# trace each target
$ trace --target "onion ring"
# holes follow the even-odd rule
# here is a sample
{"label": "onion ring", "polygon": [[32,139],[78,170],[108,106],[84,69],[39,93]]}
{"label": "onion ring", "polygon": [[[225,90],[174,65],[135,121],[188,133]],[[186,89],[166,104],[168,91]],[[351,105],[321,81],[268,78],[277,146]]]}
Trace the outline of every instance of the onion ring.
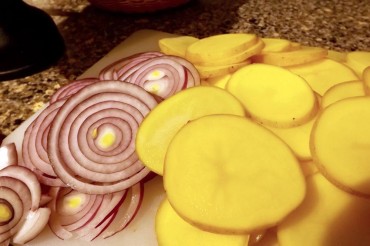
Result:
{"label": "onion ring", "polygon": [[159,97],[159,101],[169,97],[174,94],[184,89],[195,86],[200,85],[200,76],[193,64],[183,58],[164,54],[156,52],[147,52],[125,58],[113,63],[101,71],[99,76],[101,80],[116,80],[125,81],[139,85],[151,93]]}
{"label": "onion ring", "polygon": [[50,125],[54,119],[60,108],[65,102],[65,100],[58,100],[45,108],[41,113],[28,127],[25,132],[23,141],[22,146],[22,150],[23,164],[30,169],[35,173],[40,183],[50,186],[66,186],[56,175],[50,163],[47,152],[46,148],[47,140],[47,136],[49,131]]}
{"label": "onion ring", "polygon": [[[88,85],[75,94],[67,99],[54,119],[49,132],[47,144],[48,155],[53,169],[59,178],[66,184],[77,191],[88,194],[102,194],[111,193],[127,189],[144,178],[150,171],[141,163],[136,154],[134,146],[137,128],[143,119],[157,103],[153,96],[139,86],[130,83],[117,81],[102,81]],[[102,126],[108,123],[104,119],[113,122],[121,122],[115,127],[120,130],[124,139],[128,133],[130,137],[128,147],[118,153],[113,153],[116,148],[104,152],[104,156],[92,150],[87,143],[89,138],[94,139],[94,133],[98,126]],[[127,125],[131,127],[131,132],[127,132]],[[86,131],[79,135],[81,129]],[[90,127],[97,122],[96,127]],[[114,104],[114,108],[109,107]]]}
{"label": "onion ring", "polygon": [[65,99],[70,96],[74,94],[81,89],[86,86],[95,82],[97,82],[100,80],[97,78],[83,78],[85,79],[81,79],[75,80],[66,85],[62,87],[53,94],[50,99],[50,103],[53,103],[61,99]]}
{"label": "onion ring", "polygon": [[6,167],[11,165],[15,165],[18,163],[18,159],[16,147],[14,143],[11,143],[0,147],[0,170]]}

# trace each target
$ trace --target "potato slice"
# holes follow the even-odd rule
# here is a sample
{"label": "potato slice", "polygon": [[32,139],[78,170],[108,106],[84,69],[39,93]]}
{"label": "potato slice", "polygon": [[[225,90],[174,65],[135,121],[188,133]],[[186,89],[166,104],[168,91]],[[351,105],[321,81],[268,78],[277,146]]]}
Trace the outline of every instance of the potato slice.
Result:
{"label": "potato slice", "polygon": [[370,97],[352,97],[337,102],[324,109],[320,114],[312,130],[310,147],[313,158],[319,169],[329,179],[340,187],[351,192],[362,195],[370,196],[370,126]]}
{"label": "potato slice", "polygon": [[314,174],[319,172],[319,171],[316,165],[313,160],[308,160],[304,161],[300,161],[301,167],[304,174],[307,177]]}
{"label": "potato slice", "polygon": [[307,122],[299,126],[286,128],[270,127],[272,126],[265,125],[265,127],[269,129],[283,140],[292,150],[299,160],[308,160],[312,159],[312,157],[309,145],[312,127],[316,119],[316,116]]}
{"label": "potato slice", "polygon": [[247,234],[251,232],[265,229],[277,224],[301,203],[305,194],[305,180],[298,162],[292,152],[282,140],[265,128],[245,117],[230,115],[213,115],[202,117],[190,122],[180,129],[171,142],[166,155],[164,170],[164,186],[169,201],[177,213],[187,221],[205,230],[221,233],[234,233]]}
{"label": "potato slice", "polygon": [[245,112],[243,107],[237,99],[225,90],[216,87],[206,86],[199,86],[184,90],[176,94],[162,102],[149,113],[139,127],[136,138],[136,151],[141,161],[150,169],[154,172],[161,175],[163,174],[163,164],[168,145],[173,137],[179,129],[189,121],[193,120],[205,115],[216,114],[232,114],[244,116]]}
{"label": "potato slice", "polygon": [[158,44],[159,44],[160,51],[168,55],[172,55],[179,56],[185,58],[186,51],[188,47],[189,46],[200,39],[197,38],[192,36],[178,36],[180,37],[176,37],[164,38],[160,39]]}
{"label": "potato slice", "polygon": [[261,39],[258,39],[258,40],[254,45],[243,51],[233,56],[223,57],[222,59],[212,60],[208,60],[208,61],[197,64],[199,66],[207,66],[205,67],[214,66],[225,66],[239,63],[244,62],[251,57],[255,55],[260,53],[264,47],[264,44]]}
{"label": "potato slice", "polygon": [[347,53],[343,52],[340,52],[332,50],[328,50],[328,53],[327,58],[334,60],[338,62],[346,62],[347,58]]}
{"label": "potato slice", "polygon": [[226,89],[238,98],[242,103],[246,109],[256,121],[275,127],[291,127],[301,125],[307,122],[316,114],[317,110],[316,96],[305,80],[285,69],[275,66],[264,64],[253,64],[238,70],[232,75],[227,84]]}
{"label": "potato slice", "polygon": [[208,84],[209,85],[215,86],[220,88],[225,89],[227,83],[231,76],[231,74],[228,74],[220,76],[211,78],[206,80],[206,81]]}
{"label": "potato slice", "polygon": [[356,81],[351,81],[340,83],[336,85],[335,85],[325,92],[322,98],[321,105],[324,108],[335,102],[346,98],[358,96],[364,96],[365,94],[364,86],[363,82],[359,80],[354,80]]}
{"label": "potato slice", "polygon": [[341,63],[330,59],[326,58],[320,60],[302,65],[296,66],[287,67],[290,71],[304,78],[309,84],[313,90],[322,96],[329,88],[335,85],[343,82],[357,80],[359,79],[352,69]]}
{"label": "potato slice", "polygon": [[370,245],[370,235],[369,231],[370,225],[370,199],[360,198],[345,192],[335,186],[318,173],[307,178],[307,194],[305,199],[302,204],[281,223],[278,227],[277,233],[280,246],[324,246],[347,245]]}
{"label": "potato slice", "polygon": [[364,89],[366,94],[369,95],[370,95],[370,66],[366,68],[363,72],[362,76],[364,84]]}
{"label": "potato slice", "polygon": [[200,64],[209,62],[215,60],[221,60],[225,58],[225,57],[234,56],[241,53],[255,44],[259,40],[255,34],[237,33],[232,33],[230,34],[222,34],[211,36],[201,39],[189,46],[186,52],[186,59],[195,64]]}
{"label": "potato slice", "polygon": [[202,79],[209,79],[215,77],[217,77],[233,73],[239,69],[246,66],[247,65],[251,64],[251,60],[247,60],[242,62],[234,64],[227,65],[209,66],[195,65],[195,66],[198,71],[201,78]]}
{"label": "potato slice", "polygon": [[221,246],[244,246],[248,245],[248,235],[231,235],[208,232],[190,224],[179,216],[172,207],[166,198],[165,198],[160,205],[156,215],[155,224],[155,228],[157,239],[159,246],[191,246],[198,245]]}
{"label": "potato slice", "polygon": [[322,48],[316,47],[302,47],[302,48],[290,51],[280,52],[271,52],[254,56],[252,58],[253,63],[261,63],[274,65],[279,66],[291,66],[303,64],[314,61],[322,59],[327,56],[327,50]]}
{"label": "potato slice", "polygon": [[264,54],[271,52],[278,52],[287,51],[291,49],[291,43],[290,41],[285,39],[271,38],[262,38],[262,42],[263,41],[265,45],[261,53]]}
{"label": "potato slice", "polygon": [[370,52],[362,51],[355,51],[353,52],[349,52],[347,55],[347,60],[346,64],[352,68],[361,79],[362,74],[366,67],[370,66]]}

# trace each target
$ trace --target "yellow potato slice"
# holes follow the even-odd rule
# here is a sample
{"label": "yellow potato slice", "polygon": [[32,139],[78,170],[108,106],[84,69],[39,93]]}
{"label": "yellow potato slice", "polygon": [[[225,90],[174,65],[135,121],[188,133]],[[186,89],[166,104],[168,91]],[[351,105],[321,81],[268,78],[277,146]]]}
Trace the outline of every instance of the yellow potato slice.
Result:
{"label": "yellow potato slice", "polygon": [[258,38],[258,40],[254,45],[243,51],[233,56],[228,56],[221,59],[213,60],[209,60],[205,62],[199,63],[198,66],[207,66],[205,67],[214,66],[224,66],[245,62],[246,60],[254,55],[259,54],[264,47],[264,44],[261,39]]}
{"label": "yellow potato slice", "polygon": [[335,85],[325,92],[322,98],[321,105],[324,108],[335,102],[346,98],[358,96],[364,96],[365,92],[363,82],[359,80],[354,80],[356,81],[351,81],[345,82]]}
{"label": "yellow potato slice", "polygon": [[244,246],[248,245],[248,235],[230,235],[208,232],[190,224],[181,218],[174,210],[166,198],[165,198],[160,205],[156,215],[155,224],[155,228],[158,244],[160,246],[194,246],[198,245],[221,246]]}
{"label": "yellow potato slice", "polygon": [[283,68],[271,65],[263,64],[253,64],[240,69],[232,75],[227,84],[226,89],[238,98],[242,103],[246,109],[256,121],[274,127],[291,127],[301,125],[310,120],[316,113],[318,108],[315,94],[305,80],[298,76]]}
{"label": "yellow potato slice", "polygon": [[291,46],[289,50],[291,51],[301,49],[302,47],[302,45],[300,43],[296,42],[291,42]]}
{"label": "yellow potato slice", "polygon": [[316,119],[316,116],[307,122],[299,126],[294,127],[284,128],[273,127],[265,125],[266,127],[282,139],[292,150],[299,160],[308,160],[312,159],[312,157],[309,145],[312,127]]}
{"label": "yellow potato slice", "polygon": [[370,66],[370,52],[362,51],[355,51],[353,52],[349,52],[347,55],[347,60],[346,64],[352,68],[361,79],[362,74],[366,67]]}
{"label": "yellow potato slice", "polygon": [[290,41],[285,39],[271,38],[262,38],[262,42],[263,41],[265,45],[261,53],[263,54],[271,52],[279,52],[291,50],[291,43]]}
{"label": "yellow potato slice", "polygon": [[200,39],[190,36],[180,36],[178,37],[164,38],[159,40],[158,44],[159,44],[160,51],[168,55],[172,55],[179,56],[184,58],[188,47],[189,46]]}
{"label": "yellow potato slice", "polygon": [[281,221],[302,202],[305,195],[305,180],[298,162],[289,148],[282,140],[265,128],[245,117],[230,115],[213,115],[202,117],[190,122],[180,129],[171,142],[166,155],[164,170],[164,186],[169,201],[177,213],[187,221],[205,230],[222,233],[237,233],[244,234],[265,229],[275,225]]}
{"label": "yellow potato slice", "polygon": [[327,58],[329,58],[338,62],[346,62],[347,58],[347,53],[343,52],[340,52],[332,50],[328,50],[328,53]]}
{"label": "yellow potato slice", "polygon": [[195,65],[195,66],[198,71],[201,78],[202,79],[209,79],[215,77],[217,77],[233,73],[239,69],[246,66],[247,65],[251,64],[251,60],[247,60],[242,62],[234,64],[227,65],[209,66]]}
{"label": "yellow potato slice", "polygon": [[316,47],[302,47],[302,48],[290,51],[280,52],[271,52],[257,55],[252,57],[252,61],[255,63],[262,63],[285,67],[287,66],[291,66],[303,64],[314,61],[322,59],[327,56],[327,50],[322,48]]}
{"label": "yellow potato slice", "polygon": [[179,129],[189,121],[193,120],[205,115],[216,114],[232,114],[244,116],[245,112],[243,107],[237,99],[225,90],[216,87],[206,86],[199,86],[184,90],[176,94],[162,102],[149,113],[139,127],[136,138],[136,151],[141,161],[150,169],[154,172],[161,175],[163,174],[163,164],[168,145],[173,137]]}
{"label": "yellow potato slice", "polygon": [[277,231],[279,246],[314,246],[359,245],[370,245],[370,235],[369,231],[370,225],[370,199],[366,199],[354,196],[339,189],[318,173],[307,178],[307,194],[304,202],[279,225]]}
{"label": "yellow potato slice", "polygon": [[209,84],[207,85],[210,85],[215,86],[220,88],[225,89],[227,83],[231,76],[231,74],[228,74],[220,76],[211,78],[205,81]]}
{"label": "yellow potato slice", "polygon": [[370,95],[370,66],[366,68],[363,72],[362,76],[364,84],[364,89],[366,94],[369,95]]}
{"label": "yellow potato slice", "polygon": [[319,172],[319,171],[316,165],[313,160],[308,160],[304,161],[300,161],[301,167],[304,174],[307,177],[314,174]]}
{"label": "yellow potato slice", "polygon": [[209,62],[215,60],[221,60],[225,58],[225,57],[234,56],[244,51],[256,43],[259,40],[255,34],[237,33],[232,33],[230,34],[221,34],[208,37],[201,39],[189,46],[186,52],[186,59],[195,64],[200,64]]}
{"label": "yellow potato slice", "polygon": [[302,65],[296,66],[292,66],[287,68],[292,72],[304,78],[309,84],[313,90],[322,96],[329,88],[337,84],[348,81],[357,80],[359,79],[352,69],[341,63],[330,59],[326,58],[320,60]]}
{"label": "yellow potato slice", "polygon": [[310,147],[313,158],[319,169],[329,179],[343,189],[357,194],[370,196],[370,101],[370,97],[353,97],[344,99],[332,104],[321,112],[312,130]]}

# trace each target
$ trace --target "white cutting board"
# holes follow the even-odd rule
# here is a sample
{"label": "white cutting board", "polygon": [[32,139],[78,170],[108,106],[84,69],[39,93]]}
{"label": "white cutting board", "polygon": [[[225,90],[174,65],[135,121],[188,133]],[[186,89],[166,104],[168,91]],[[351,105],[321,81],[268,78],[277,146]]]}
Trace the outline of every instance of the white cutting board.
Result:
{"label": "white cutting board", "polygon": [[[159,204],[163,198],[164,194],[161,177],[158,177],[145,184],[144,199],[140,210],[135,218],[125,230],[107,239],[99,239],[92,242],[88,242],[76,239],[64,241],[54,236],[48,227],[36,238],[26,245],[33,246],[107,246],[105,245],[114,246],[118,245],[137,246],[157,246],[157,244],[154,227],[155,214]],[[112,50],[104,57],[81,75],[80,78],[92,77],[96,77],[101,69],[113,62],[122,58],[136,53],[150,51],[159,51],[158,40],[165,37],[175,36],[172,34],[150,30],[141,30],[134,33]],[[3,144],[14,142],[16,144],[18,153],[21,153],[23,135],[27,127],[41,111],[40,110],[24,122],[6,138],[4,139]],[[18,154],[19,158],[22,156]]]}

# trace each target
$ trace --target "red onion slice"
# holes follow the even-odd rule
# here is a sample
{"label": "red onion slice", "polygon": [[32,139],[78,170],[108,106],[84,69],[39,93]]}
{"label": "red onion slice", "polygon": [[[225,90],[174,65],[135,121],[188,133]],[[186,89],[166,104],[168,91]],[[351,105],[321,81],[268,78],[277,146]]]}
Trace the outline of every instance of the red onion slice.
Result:
{"label": "red onion slice", "polygon": [[123,213],[120,214],[116,217],[119,219],[118,223],[114,225],[114,228],[105,231],[102,235],[103,238],[107,238],[112,236],[126,228],[135,217],[141,205],[143,199],[144,191],[144,186],[142,183],[138,183],[136,184],[130,188],[131,192],[130,202],[128,206]]}
{"label": "red onion slice", "polygon": [[17,151],[14,143],[11,143],[0,147],[0,170],[8,166],[15,165],[19,162],[18,161]]}
{"label": "red onion slice", "polygon": [[34,212],[29,212],[26,218],[26,221],[15,235],[12,240],[13,243],[22,245],[30,241],[36,237],[44,228],[48,222],[50,215],[50,209],[48,208],[40,208]]}
{"label": "red onion slice", "polygon": [[183,89],[195,86],[200,85],[200,76],[193,64],[181,57],[167,55],[157,52],[147,52],[125,58],[113,63],[101,71],[100,75],[100,79],[105,80],[115,80],[126,81],[140,86],[154,95],[158,96],[160,101],[174,94]]}
{"label": "red onion slice", "polygon": [[[111,155],[110,151],[106,151],[104,155],[95,154],[99,157],[97,162],[91,159],[91,151],[85,156],[86,149],[90,149],[88,145],[84,139],[94,138],[93,134],[82,135],[78,136],[78,132],[81,128],[88,129],[92,125],[104,118],[112,119],[117,118],[126,122],[131,126],[132,118],[138,121],[131,128],[131,137],[130,142],[134,143],[137,129],[137,127],[145,116],[157,103],[153,97],[142,88],[136,85],[124,82],[114,81],[105,81],[92,84],[84,88],[68,99],[60,109],[53,122],[50,129],[48,141],[48,148],[49,158],[55,172],[61,180],[73,188],[83,193],[92,194],[103,194],[115,192],[126,189],[143,179],[149,172],[139,160],[133,148],[128,148],[129,153],[122,152],[115,155]],[[112,103],[121,105],[111,109],[101,110],[99,106]],[[112,168],[109,173],[96,172],[93,170],[102,170]],[[116,125],[118,129],[123,129],[123,137],[127,133],[124,126]],[[86,164],[79,162],[80,159],[87,160],[92,160]],[[132,156],[128,164],[123,157],[129,157]],[[140,111],[141,117],[135,116]],[[102,126],[107,123],[103,123],[99,126]]]}
{"label": "red onion slice", "polygon": [[145,53],[140,53],[132,55],[128,57],[123,58],[114,62],[103,69],[101,71],[98,77],[102,80],[118,80],[118,79],[126,70],[131,68],[135,66],[139,63],[146,60],[156,57],[161,56],[165,55],[164,54],[159,52],[143,52]]}
{"label": "red onion slice", "polygon": [[39,205],[41,197],[41,186],[33,172],[26,168],[21,166],[8,166],[0,171],[0,176],[10,177],[15,179],[20,180],[27,186],[31,194],[31,199],[32,205],[31,210],[34,211],[39,207]]}
{"label": "red onion slice", "polygon": [[83,78],[85,79],[80,79],[73,81],[66,85],[62,87],[53,94],[50,99],[50,103],[53,103],[57,101],[57,100],[64,99],[74,94],[78,91],[84,87],[88,85],[99,81],[99,79],[97,78]]}
{"label": "red onion slice", "polygon": [[45,108],[41,113],[29,126],[26,130],[24,136],[22,147],[22,154],[24,165],[33,171],[36,175],[40,183],[51,186],[65,186],[65,185],[56,175],[50,163],[47,152],[46,148],[46,137],[49,131],[50,125],[54,119],[60,108],[64,104],[65,100],[59,100]]}

